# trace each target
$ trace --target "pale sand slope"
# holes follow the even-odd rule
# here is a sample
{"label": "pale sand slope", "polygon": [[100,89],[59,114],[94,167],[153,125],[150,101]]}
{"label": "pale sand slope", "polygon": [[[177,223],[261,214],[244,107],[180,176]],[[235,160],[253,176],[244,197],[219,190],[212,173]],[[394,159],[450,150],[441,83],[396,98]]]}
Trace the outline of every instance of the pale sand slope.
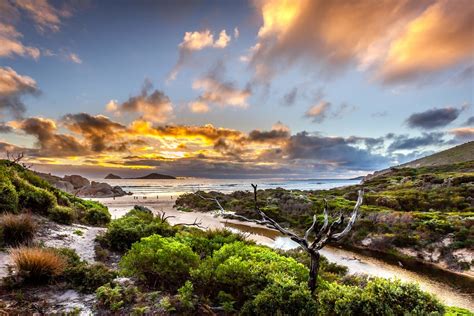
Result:
{"label": "pale sand slope", "polygon": [[[107,206],[113,218],[120,218],[136,205],[144,206],[150,209],[157,215],[163,212],[168,216],[173,216],[167,219],[173,225],[180,223],[193,224],[196,220],[203,228],[210,229],[214,229],[227,228],[236,231],[235,229],[242,225],[241,221],[216,217],[212,213],[185,212],[179,211],[173,207],[175,202],[176,196],[162,196],[158,199],[155,197],[151,198],[149,195],[146,199],[141,198],[135,200],[133,196],[124,196],[122,197],[93,199]],[[253,223],[245,222],[246,231],[249,231],[249,227],[256,229],[253,233],[248,235],[248,238],[260,244],[271,245],[275,242],[270,238],[262,235],[260,230],[265,230],[265,235],[278,236],[277,232]]]}

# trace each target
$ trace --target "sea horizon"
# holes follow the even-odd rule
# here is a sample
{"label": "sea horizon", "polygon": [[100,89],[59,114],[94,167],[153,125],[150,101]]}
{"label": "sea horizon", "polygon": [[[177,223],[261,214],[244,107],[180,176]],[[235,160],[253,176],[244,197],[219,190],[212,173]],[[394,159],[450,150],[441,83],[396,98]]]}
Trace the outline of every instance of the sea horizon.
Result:
{"label": "sea horizon", "polygon": [[177,179],[90,179],[92,181],[104,182],[114,186],[120,186],[122,189],[135,195],[149,196],[176,195],[187,193],[191,193],[199,190],[204,191],[217,191],[227,193],[238,191],[246,191],[252,189],[251,184],[257,184],[260,189],[270,189],[281,188],[289,190],[314,190],[329,189],[344,186],[358,184],[361,180],[345,179],[318,179],[314,178],[306,179],[286,179],[282,178],[252,179],[221,179],[199,178],[179,178]]}

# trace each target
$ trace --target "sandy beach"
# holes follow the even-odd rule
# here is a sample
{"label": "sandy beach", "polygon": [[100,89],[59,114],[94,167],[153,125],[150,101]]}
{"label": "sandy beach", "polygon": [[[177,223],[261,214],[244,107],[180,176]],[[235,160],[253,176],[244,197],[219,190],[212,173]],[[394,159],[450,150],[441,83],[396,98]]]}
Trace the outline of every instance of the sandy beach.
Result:
{"label": "sandy beach", "polygon": [[[136,205],[144,206],[150,209],[156,214],[160,214],[165,213],[168,218],[169,215],[168,221],[173,225],[181,223],[191,224],[198,221],[202,227],[206,229],[213,229],[226,228],[235,232],[244,230],[239,228],[243,225],[241,221],[217,217],[210,213],[184,212],[177,210],[174,206],[177,196],[169,195],[163,196],[161,194],[159,198],[147,196],[145,198],[142,196],[127,196],[112,198],[106,198],[94,199],[108,207],[113,219],[122,217],[131,209]],[[276,231],[261,226],[253,223],[245,223],[245,231],[248,232],[248,238],[260,244],[271,246],[275,244],[275,240],[266,236],[275,237],[279,235]]]}

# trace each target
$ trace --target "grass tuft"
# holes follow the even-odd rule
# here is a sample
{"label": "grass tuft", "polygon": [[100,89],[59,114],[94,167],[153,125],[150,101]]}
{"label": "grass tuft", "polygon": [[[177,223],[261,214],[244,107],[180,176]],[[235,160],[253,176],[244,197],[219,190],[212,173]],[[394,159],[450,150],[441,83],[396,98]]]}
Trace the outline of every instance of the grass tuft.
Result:
{"label": "grass tuft", "polygon": [[36,225],[34,221],[30,215],[24,214],[17,215],[13,214],[4,214],[0,216],[0,233],[3,245],[10,246],[16,246],[22,244],[28,243],[33,239],[36,229]]}
{"label": "grass tuft", "polygon": [[49,280],[54,277],[60,275],[65,270],[66,263],[63,257],[53,250],[33,247],[20,247],[10,251],[12,259],[14,264],[14,268],[18,275],[27,283],[42,283]]}

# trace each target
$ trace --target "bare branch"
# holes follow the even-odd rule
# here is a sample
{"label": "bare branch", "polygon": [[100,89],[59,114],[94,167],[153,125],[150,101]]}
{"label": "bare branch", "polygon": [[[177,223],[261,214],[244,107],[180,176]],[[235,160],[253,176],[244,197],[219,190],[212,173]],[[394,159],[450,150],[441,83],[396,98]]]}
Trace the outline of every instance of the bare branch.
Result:
{"label": "bare branch", "polygon": [[312,224],[305,233],[304,238],[309,244],[309,234],[310,236],[311,232],[313,232],[317,222],[317,216],[315,215],[313,215],[313,220]]}
{"label": "bare branch", "polygon": [[208,228],[209,227],[202,226],[202,222],[200,219],[199,222],[197,218],[196,218],[193,223],[179,223],[172,225],[175,226],[194,226],[204,230]]}
{"label": "bare branch", "polygon": [[336,241],[341,239],[348,234],[355,222],[358,214],[359,209],[362,204],[363,200],[363,190],[359,190],[358,193],[358,198],[355,206],[351,216],[347,225],[343,231],[337,234],[335,234],[331,236],[331,240],[332,240]]}

